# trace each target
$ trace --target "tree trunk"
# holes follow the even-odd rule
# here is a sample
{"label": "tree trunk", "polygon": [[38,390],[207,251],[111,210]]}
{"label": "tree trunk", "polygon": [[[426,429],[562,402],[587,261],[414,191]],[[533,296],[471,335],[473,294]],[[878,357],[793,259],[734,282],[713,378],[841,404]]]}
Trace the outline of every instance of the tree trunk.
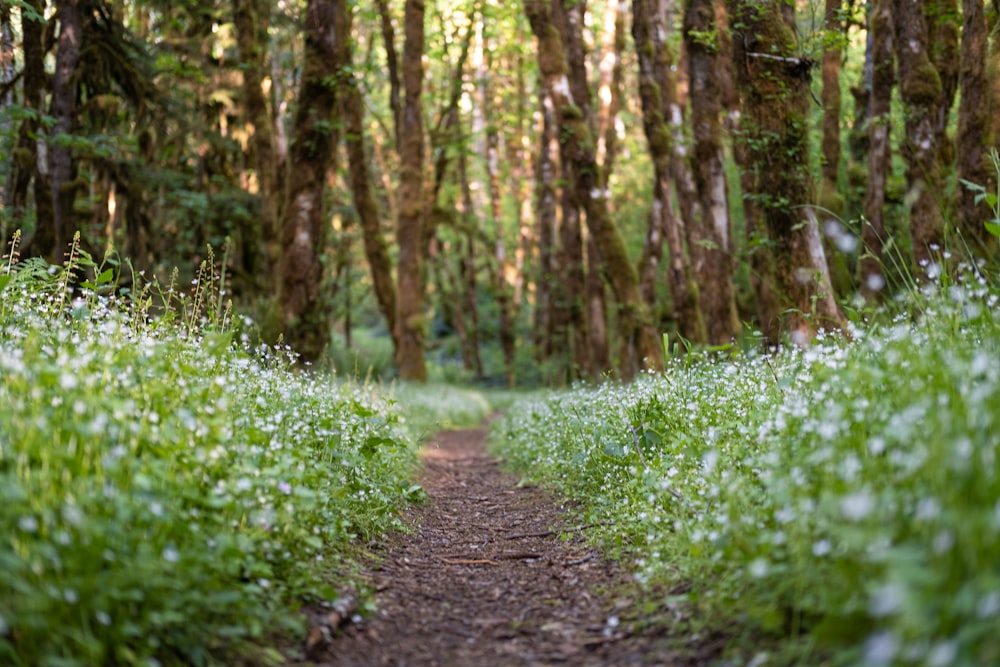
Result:
{"label": "tree trunk", "polygon": [[399,249],[397,272],[397,309],[396,324],[399,347],[396,356],[396,365],[402,379],[426,383],[427,371],[424,356],[425,316],[423,310],[423,282],[421,268],[424,236],[422,227],[424,143],[423,111],[421,101],[423,73],[424,27],[424,0],[406,0],[404,26],[406,36],[405,40],[402,69],[404,97],[399,133],[400,155],[399,214],[397,226],[397,238]]}
{"label": "tree trunk", "polygon": [[540,0],[525,1],[525,9],[539,45],[538,58],[546,89],[552,98],[562,131],[563,160],[573,163],[575,180],[573,187],[586,208],[587,224],[606,268],[618,306],[618,321],[621,350],[619,357],[619,371],[623,378],[630,379],[643,367],[661,368],[663,360],[661,342],[646,305],[641,297],[637,272],[628,258],[623,236],[608,214],[606,194],[598,187],[597,168],[591,131],[571,88],[566,61],[559,32],[553,27],[551,6]]}
{"label": "tree trunk", "polygon": [[843,327],[844,319],[834,299],[816,217],[812,208],[813,190],[808,160],[809,63],[798,58],[794,35],[783,19],[779,2],[753,3],[746,0],[730,0],[735,65],[745,113],[744,138],[754,179],[753,188],[748,194],[762,210],[774,251],[775,268],[780,295],[788,308],[787,328],[795,345],[806,345],[819,328]]}
{"label": "tree trunk", "polygon": [[50,113],[54,120],[50,134],[49,161],[53,206],[51,237],[53,241],[51,247],[38,247],[53,263],[59,263],[70,243],[73,233],[73,207],[77,188],[74,182],[75,167],[71,144],[68,138],[76,129],[77,105],[77,81],[75,75],[80,62],[83,34],[83,16],[80,6],[80,0],[61,0],[57,6],[59,25],[58,45],[52,82],[52,99]]}
{"label": "tree trunk", "polygon": [[461,274],[463,278],[462,303],[468,318],[468,324],[466,328],[471,366],[477,379],[483,379],[484,373],[479,341],[478,287],[476,269],[476,232],[478,227],[468,173],[467,158],[467,151],[460,151],[458,156],[460,182],[462,190],[462,213],[465,230],[465,251],[461,261]]}
{"label": "tree trunk", "polygon": [[722,108],[716,43],[707,42],[705,35],[718,34],[712,0],[689,0],[684,21],[684,34],[689,66],[689,89],[694,145],[692,164],[700,202],[701,219],[693,222],[704,262],[699,273],[700,307],[705,319],[709,343],[716,345],[730,343],[740,331],[740,325],[736,309],[733,281],[734,264],[728,193],[723,161],[721,116]]}
{"label": "tree trunk", "polygon": [[327,171],[331,169],[338,138],[337,107],[339,86],[333,84],[340,74],[348,48],[349,28],[346,0],[310,0],[305,17],[305,52],[298,109],[294,120],[287,202],[283,216],[282,231],[283,252],[277,294],[285,340],[308,362],[316,361],[328,345],[330,337],[330,322],[322,291],[323,275],[322,256],[327,244],[329,224],[324,214],[324,194]]}
{"label": "tree trunk", "polygon": [[379,309],[385,319],[387,327],[392,337],[394,352],[399,348],[396,325],[396,295],[392,272],[392,262],[386,241],[382,232],[378,206],[372,190],[364,141],[363,114],[363,101],[356,81],[352,75],[346,75],[343,80],[342,110],[345,128],[345,139],[349,164],[349,178],[355,208],[361,221],[364,248]]}
{"label": "tree trunk", "polygon": [[557,208],[556,175],[558,156],[558,129],[551,100],[543,90],[539,96],[543,122],[535,170],[536,182],[537,229],[539,262],[536,280],[535,342],[536,350],[535,359],[540,362],[549,359],[553,354],[556,335],[554,324],[555,299],[557,280],[555,237]]}
{"label": "tree trunk", "polygon": [[275,151],[275,143],[269,102],[263,88],[265,75],[269,70],[267,62],[268,32],[271,3],[265,0],[233,0],[234,21],[237,33],[237,43],[243,78],[243,92],[246,117],[252,137],[253,161],[261,203],[261,225],[269,278],[274,276],[281,257],[281,242],[279,230],[279,217],[281,193],[278,186],[278,174],[279,166]]}
{"label": "tree trunk", "polygon": [[892,0],[877,0],[876,6],[870,17],[869,32],[871,36],[873,61],[872,82],[868,97],[870,102],[870,117],[868,133],[868,166],[864,204],[865,222],[862,231],[863,252],[859,263],[861,293],[867,301],[871,302],[879,299],[885,286],[883,250],[887,241],[884,217],[887,178],[891,168],[890,112],[895,73],[893,50],[893,29]]}
{"label": "tree trunk", "polygon": [[914,258],[919,266],[926,267],[934,260],[943,240],[943,216],[942,207],[943,179],[939,162],[940,136],[937,130],[938,119],[945,93],[942,77],[931,60],[928,40],[929,32],[924,14],[912,0],[894,0],[895,49],[898,61],[901,97],[906,109],[906,138],[902,145],[902,152],[907,162],[907,174],[908,192],[906,198],[910,203],[910,226]]}
{"label": "tree trunk", "polygon": [[[649,226],[639,267],[644,292],[648,300],[654,296],[654,282],[661,256],[660,249],[665,239],[670,254],[667,279],[673,301],[674,317],[680,334],[688,340],[700,343],[708,340],[699,304],[698,290],[684,243],[685,237],[683,226],[693,220],[681,220],[674,215],[671,192],[671,160],[675,157],[671,144],[671,127],[666,114],[680,113],[679,106],[666,104],[665,100],[670,94],[670,56],[663,38],[665,33],[661,15],[654,10],[655,4],[652,0],[636,0],[633,4],[633,36],[638,56],[639,74],[639,91],[642,104],[644,129],[654,167],[654,193]],[[692,203],[696,203],[697,195],[692,178]],[[696,215],[693,206],[688,215]]]}
{"label": "tree trunk", "polygon": [[[987,70],[989,55],[988,35],[983,0],[963,0],[963,23],[961,47],[960,101],[957,140],[958,176],[961,180],[984,187],[987,193],[996,193],[996,174],[990,161],[988,152],[994,145],[992,117],[997,108]],[[996,239],[986,231],[984,222],[992,217],[989,207],[983,203],[976,203],[976,191],[960,183],[958,193],[959,228],[968,246],[976,255],[988,257],[996,250]]]}
{"label": "tree trunk", "polygon": [[401,86],[399,72],[399,61],[395,46],[395,32],[392,21],[392,17],[386,0],[376,0],[379,12],[381,29],[383,38],[390,85],[390,107],[392,111],[394,123],[394,144],[398,153],[402,151],[401,140],[402,125]]}

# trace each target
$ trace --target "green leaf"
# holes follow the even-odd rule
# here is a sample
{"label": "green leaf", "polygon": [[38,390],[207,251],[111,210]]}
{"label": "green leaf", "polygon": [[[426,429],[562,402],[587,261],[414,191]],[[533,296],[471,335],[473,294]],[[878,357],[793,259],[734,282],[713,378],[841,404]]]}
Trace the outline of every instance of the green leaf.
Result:
{"label": "green leaf", "polygon": [[1000,238],[1000,222],[996,221],[984,222],[987,231],[995,237]]}

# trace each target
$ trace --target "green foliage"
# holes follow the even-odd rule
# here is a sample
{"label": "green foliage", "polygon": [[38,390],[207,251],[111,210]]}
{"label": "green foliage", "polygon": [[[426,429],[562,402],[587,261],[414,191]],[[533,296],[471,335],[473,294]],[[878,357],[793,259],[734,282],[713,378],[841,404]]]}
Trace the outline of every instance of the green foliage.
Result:
{"label": "green foliage", "polygon": [[651,585],[682,580],[692,583],[684,603],[722,629],[745,628],[750,640],[730,647],[743,659],[765,664],[992,665],[1000,661],[1000,640],[995,631],[1000,611],[1000,483],[996,432],[1000,403],[1000,321],[997,317],[998,290],[974,272],[954,280],[928,283],[908,297],[909,314],[853,331],[853,341],[823,338],[807,351],[788,350],[769,358],[750,353],[677,361],[662,375],[650,375],[631,386],[603,385],[525,401],[513,407],[495,432],[495,446],[520,471],[582,501],[590,520],[609,522],[605,538],[625,539],[635,557],[639,580]]}
{"label": "green foliage", "polygon": [[[232,665],[234,654],[274,633],[301,631],[297,609],[302,600],[332,598],[344,584],[342,559],[349,542],[396,527],[395,508],[421,494],[411,481],[416,447],[395,412],[369,390],[294,370],[288,349],[252,346],[234,332],[221,299],[225,289],[196,285],[191,296],[136,285],[129,301],[112,294],[111,274],[77,251],[67,268],[53,268],[38,259],[0,265],[0,557],[0,663],[7,665]],[[73,292],[71,286],[85,271],[94,276]],[[213,281],[211,257],[201,279]]]}

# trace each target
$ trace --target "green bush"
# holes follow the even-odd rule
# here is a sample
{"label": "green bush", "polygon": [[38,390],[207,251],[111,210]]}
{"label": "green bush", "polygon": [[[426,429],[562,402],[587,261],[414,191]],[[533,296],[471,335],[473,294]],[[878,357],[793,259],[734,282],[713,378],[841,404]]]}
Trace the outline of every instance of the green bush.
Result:
{"label": "green bush", "polygon": [[[997,292],[974,275],[954,284],[929,284],[913,296],[911,316],[853,331],[852,343],[838,337],[821,340],[806,351],[787,350],[771,358],[754,355],[677,361],[662,375],[649,376],[627,388],[610,384],[524,402],[510,410],[494,434],[497,448],[522,471],[584,501],[592,520],[607,521],[631,543],[639,579],[646,583],[691,581],[688,603],[721,626],[746,628],[754,641],[732,647],[735,655],[755,664],[817,664],[824,660],[853,665],[994,665],[1000,658],[1000,489],[1000,327]],[[769,656],[759,651],[761,637],[779,638]]]}
{"label": "green bush", "polygon": [[72,295],[70,270],[53,270],[35,261],[0,270],[0,664],[16,666],[226,664],[250,641],[302,622],[294,612],[304,599],[332,599],[343,582],[338,560],[350,541],[395,527],[394,508],[421,493],[411,482],[416,445],[388,404],[360,388],[292,369],[288,350],[246,347],[225,324],[225,309],[215,309],[202,285],[183,300],[178,294],[159,318],[152,319],[150,290],[135,293],[130,302],[102,295],[111,274],[93,271],[99,278]]}

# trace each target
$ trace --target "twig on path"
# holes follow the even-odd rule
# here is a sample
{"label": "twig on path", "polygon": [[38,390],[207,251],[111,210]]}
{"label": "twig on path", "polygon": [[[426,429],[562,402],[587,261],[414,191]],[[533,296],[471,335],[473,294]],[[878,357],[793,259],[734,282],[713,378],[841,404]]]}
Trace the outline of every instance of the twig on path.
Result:
{"label": "twig on path", "polygon": [[500,565],[497,561],[489,559],[452,559],[442,558],[441,562],[451,565]]}
{"label": "twig on path", "polygon": [[573,566],[580,565],[595,559],[595,554],[587,554],[586,556],[565,561],[564,566]]}
{"label": "twig on path", "polygon": [[574,528],[554,530],[550,530],[538,532],[517,534],[505,537],[506,540],[510,540],[547,537],[554,535],[579,532],[592,528],[611,525],[606,522],[597,522],[579,526]]}

